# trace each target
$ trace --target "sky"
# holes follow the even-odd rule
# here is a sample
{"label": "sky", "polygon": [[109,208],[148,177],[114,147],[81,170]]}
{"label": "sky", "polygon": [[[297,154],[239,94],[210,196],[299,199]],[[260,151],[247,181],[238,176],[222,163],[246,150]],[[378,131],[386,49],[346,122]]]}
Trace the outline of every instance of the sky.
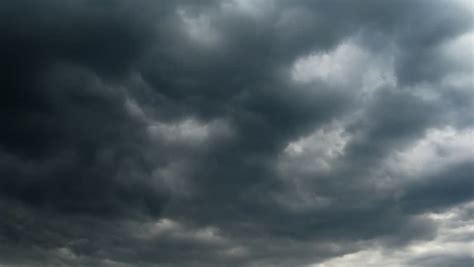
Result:
{"label": "sky", "polygon": [[17,0],[0,2],[0,266],[5,267],[41,266],[196,267],[469,267],[474,265],[474,48],[474,1],[470,0],[167,0]]}

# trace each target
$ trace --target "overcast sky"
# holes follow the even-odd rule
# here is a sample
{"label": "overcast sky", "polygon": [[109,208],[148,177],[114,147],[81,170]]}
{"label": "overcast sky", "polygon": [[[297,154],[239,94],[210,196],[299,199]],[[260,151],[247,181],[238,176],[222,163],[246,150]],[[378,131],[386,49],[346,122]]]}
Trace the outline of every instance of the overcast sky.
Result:
{"label": "overcast sky", "polygon": [[474,54],[474,1],[470,0],[194,0],[158,1],[134,0],[0,0],[0,266],[289,267],[469,267],[474,265]]}

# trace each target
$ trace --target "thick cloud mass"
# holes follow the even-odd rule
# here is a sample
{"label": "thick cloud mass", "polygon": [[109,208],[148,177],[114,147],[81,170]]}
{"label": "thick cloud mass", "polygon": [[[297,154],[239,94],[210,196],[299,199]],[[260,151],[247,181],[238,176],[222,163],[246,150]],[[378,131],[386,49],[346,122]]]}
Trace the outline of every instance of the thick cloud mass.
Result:
{"label": "thick cloud mass", "polygon": [[56,0],[21,0],[0,2],[1,97],[0,106],[0,266],[153,266],[172,267],[205,266],[280,267],[377,266],[473,266],[474,237],[474,85],[474,4],[469,0],[320,1],[250,0],[196,1]]}

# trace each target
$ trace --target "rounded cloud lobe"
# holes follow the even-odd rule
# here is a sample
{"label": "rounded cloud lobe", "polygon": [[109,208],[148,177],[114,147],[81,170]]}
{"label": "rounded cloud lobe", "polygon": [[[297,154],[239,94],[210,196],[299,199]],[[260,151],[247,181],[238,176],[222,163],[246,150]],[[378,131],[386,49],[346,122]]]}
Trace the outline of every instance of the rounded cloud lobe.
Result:
{"label": "rounded cloud lobe", "polygon": [[267,0],[191,1],[37,1],[23,0],[0,4],[2,94],[0,109],[0,265],[115,266],[471,266],[473,238],[473,130],[473,10],[466,1],[289,1]]}

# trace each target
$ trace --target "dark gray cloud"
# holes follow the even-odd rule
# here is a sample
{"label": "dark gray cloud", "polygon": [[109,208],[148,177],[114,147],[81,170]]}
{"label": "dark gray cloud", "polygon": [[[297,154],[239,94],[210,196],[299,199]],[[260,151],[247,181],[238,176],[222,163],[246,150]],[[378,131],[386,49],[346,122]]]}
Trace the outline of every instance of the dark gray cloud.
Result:
{"label": "dark gray cloud", "polygon": [[301,1],[253,0],[205,1],[20,1],[0,3],[2,93],[0,100],[0,265],[22,266],[364,266],[368,257],[375,266],[469,266],[473,263],[469,244],[472,240],[473,166],[473,95],[472,84],[474,31],[473,6],[469,1]]}

